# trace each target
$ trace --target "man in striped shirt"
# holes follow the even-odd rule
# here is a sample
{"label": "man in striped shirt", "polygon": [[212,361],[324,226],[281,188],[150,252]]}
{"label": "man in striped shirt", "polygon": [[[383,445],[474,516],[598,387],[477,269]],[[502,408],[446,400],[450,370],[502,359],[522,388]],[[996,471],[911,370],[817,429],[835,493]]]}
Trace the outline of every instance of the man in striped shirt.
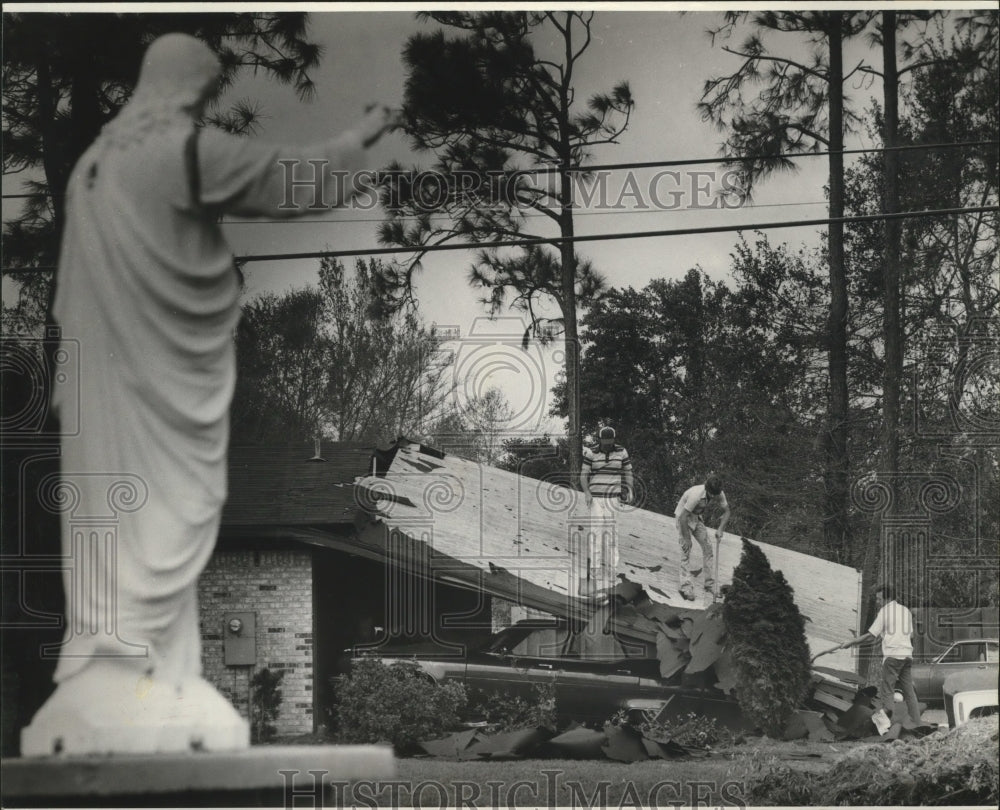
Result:
{"label": "man in striped shirt", "polygon": [[615,528],[615,512],[620,503],[630,503],[633,496],[634,481],[631,462],[627,450],[615,442],[616,434],[612,427],[603,427],[599,434],[599,443],[596,448],[584,447],[581,474],[581,485],[590,514],[592,526],[588,536],[588,559],[587,570],[592,592],[607,589],[613,586],[615,573],[618,562],[618,552]]}

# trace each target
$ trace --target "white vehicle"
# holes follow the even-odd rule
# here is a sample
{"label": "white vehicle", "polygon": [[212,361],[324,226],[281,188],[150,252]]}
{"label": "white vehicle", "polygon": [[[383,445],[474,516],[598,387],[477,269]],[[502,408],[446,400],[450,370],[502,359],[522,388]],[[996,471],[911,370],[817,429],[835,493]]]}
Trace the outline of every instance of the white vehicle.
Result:
{"label": "white vehicle", "polygon": [[952,718],[955,726],[961,726],[969,720],[978,717],[993,715],[998,713],[998,688],[962,691],[955,693],[952,699]]}

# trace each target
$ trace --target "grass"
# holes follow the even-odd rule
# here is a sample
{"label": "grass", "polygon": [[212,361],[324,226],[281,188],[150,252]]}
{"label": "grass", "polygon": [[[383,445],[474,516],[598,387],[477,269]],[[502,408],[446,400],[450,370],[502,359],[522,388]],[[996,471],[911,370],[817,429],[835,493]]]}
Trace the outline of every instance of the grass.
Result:
{"label": "grass", "polygon": [[744,803],[742,787],[728,775],[732,763],[723,758],[673,761],[655,760],[626,764],[617,762],[544,759],[495,762],[483,761],[452,761],[412,758],[398,760],[395,780],[371,783],[353,782],[336,798],[340,804],[362,806],[376,801],[377,806],[452,807],[473,805],[477,807],[522,806],[598,807],[691,805],[736,806]]}
{"label": "grass", "polygon": [[[327,806],[384,807],[520,807],[551,806],[580,808],[692,806],[903,804],[978,803],[984,797],[996,797],[997,725],[996,717],[922,739],[889,743],[780,741],[763,737],[715,750],[708,758],[644,761],[628,764],[605,760],[532,759],[501,761],[459,761],[422,757],[396,758],[396,776],[391,780],[360,780],[336,786]],[[309,744],[323,741],[308,735],[295,741]]]}
{"label": "grass", "polygon": [[[460,761],[419,757],[401,757],[396,759],[396,774],[393,780],[370,781],[360,780],[336,787],[329,806],[428,807],[454,807],[535,806],[582,807],[746,806],[747,790],[744,780],[750,758],[785,762],[802,773],[822,773],[858,743],[785,742],[754,737],[746,743],[717,749],[710,757],[697,759],[655,760],[627,763],[604,760],[531,759],[500,761],[475,760]],[[306,744],[331,743],[320,735],[305,735],[280,742]]]}

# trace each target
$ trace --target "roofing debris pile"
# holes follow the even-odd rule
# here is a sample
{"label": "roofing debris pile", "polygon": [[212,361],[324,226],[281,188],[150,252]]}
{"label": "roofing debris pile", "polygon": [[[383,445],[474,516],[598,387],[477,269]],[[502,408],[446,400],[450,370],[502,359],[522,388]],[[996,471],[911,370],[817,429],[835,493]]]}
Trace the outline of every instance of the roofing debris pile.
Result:
{"label": "roofing debris pile", "polygon": [[[922,724],[921,718],[912,718],[908,716],[905,703],[896,703],[893,712],[893,723],[885,738],[878,738],[872,718],[877,688],[873,686],[865,686],[863,679],[854,673],[814,666],[812,672],[813,687],[807,702],[808,708],[815,709],[829,736],[825,736],[822,731],[809,731],[809,739],[820,740],[833,739],[837,740],[873,738],[884,739],[896,739],[900,737],[923,737],[933,732],[933,726]],[[923,710],[927,707],[922,703],[918,706]],[[795,739],[789,736],[786,731],[786,739]]]}
{"label": "roofing debris pile", "polygon": [[686,744],[675,739],[666,727],[644,731],[626,724],[619,725],[608,722],[601,731],[579,726],[573,726],[558,733],[546,728],[523,729],[497,734],[490,734],[474,729],[459,732],[438,740],[421,742],[420,746],[428,756],[462,760],[490,760],[497,761],[530,758],[583,759],[609,759],[622,762],[633,762],[654,759],[676,759],[708,756],[710,752],[708,746]]}
{"label": "roofing debris pile", "polygon": [[[370,554],[384,553],[415,568],[429,559],[447,569],[449,581],[561,617],[589,607],[582,581],[587,544],[589,513],[581,492],[467,460],[402,438],[373,465],[372,473],[356,481],[364,508],[358,543]],[[793,550],[756,542],[773,569],[783,571],[806,620],[806,640],[816,650],[843,641],[858,631],[860,606],[860,571]],[[652,601],[682,611],[696,606],[681,596],[682,572],[679,535],[674,516],[630,506],[615,515],[619,557],[618,575],[642,584]],[[743,551],[742,537],[725,533],[716,548],[716,578],[721,588],[730,583]],[[829,653],[823,663],[848,669],[854,664],[850,650]],[[691,564],[697,566],[701,553],[696,543]],[[412,543],[400,543],[399,536],[409,537]],[[431,556],[421,555],[421,546],[427,548]]]}
{"label": "roofing debris pile", "polygon": [[[726,697],[735,698],[737,683],[735,667],[728,647],[721,603],[711,605],[705,610],[676,608],[647,601],[638,600],[615,611],[616,624],[634,631],[654,634],[662,679],[674,679],[682,685],[721,691]],[[876,733],[872,723],[874,688],[864,688],[862,678],[851,672],[823,667],[813,667],[811,690],[802,708],[793,715],[785,729],[784,740],[805,739],[823,741],[866,738]],[[746,722],[735,724],[731,714],[739,710],[723,701],[702,701],[701,708],[715,716],[721,711],[728,716],[720,719],[730,727],[746,728]],[[904,721],[903,725],[912,728],[919,724]],[[676,716],[676,712],[668,712],[666,716]]]}
{"label": "roofing debris pile", "polygon": [[[619,609],[614,613],[617,624],[636,631],[654,634],[662,679],[677,679],[681,685],[721,691],[727,697],[736,698],[736,672],[726,639],[721,602],[704,609],[680,609],[640,599]],[[801,708],[790,718],[783,736],[785,740],[806,739],[814,741],[862,739],[877,735],[872,719],[876,687],[866,687],[862,678],[853,672],[813,665],[810,691]],[[930,727],[920,725],[919,718],[907,718],[904,704],[899,704],[894,711],[902,715],[889,733],[890,737],[923,735],[931,731]],[[721,701],[702,702],[703,709],[714,714],[734,710]],[[729,727],[736,728],[731,716],[724,720]],[[738,727],[746,728],[745,722]]]}
{"label": "roofing debris pile", "polygon": [[[706,609],[677,608],[640,597],[631,603],[614,610],[614,620],[617,627],[655,639],[657,657],[660,663],[660,678],[671,679],[678,675],[690,682],[696,674],[699,682],[709,675],[708,669],[714,666],[728,676],[730,668],[728,658],[720,659],[724,652],[725,629],[722,617],[721,603],[711,605]],[[716,686],[714,682],[699,685]]]}
{"label": "roofing debris pile", "polygon": [[[640,509],[625,509],[616,517],[621,563],[615,608],[593,612],[594,603],[570,587],[583,549],[586,510],[579,493],[460,458],[402,438],[357,486],[371,495],[361,536],[370,549],[389,548],[403,561],[421,562],[423,549],[436,560],[448,562],[449,577],[472,588],[555,615],[588,622],[577,657],[624,658],[606,624],[626,637],[643,639],[659,664],[649,661],[651,675],[680,693],[636,708],[669,723],[692,712],[724,724],[727,728],[749,730],[735,698],[738,682],[719,603],[700,610],[678,596],[682,576],[674,517]],[[860,572],[812,556],[759,543],[772,568],[784,571],[806,618],[806,641],[815,646],[846,638],[857,629],[860,607]],[[833,671],[813,677],[815,689],[805,707],[789,722],[788,735],[817,739],[861,737],[870,735],[870,715],[862,719],[868,701],[851,674]],[[742,538],[725,534],[716,554],[720,586],[729,583],[742,555]],[[824,659],[835,666],[852,667],[849,651]],[[447,503],[434,508],[439,491],[448,493]]]}
{"label": "roofing debris pile", "polygon": [[[678,693],[663,700],[631,701],[623,717],[610,720],[600,730],[574,725],[558,734],[549,728],[530,728],[490,735],[485,729],[469,729],[439,740],[424,741],[420,745],[426,755],[453,759],[604,758],[626,762],[708,756],[714,743],[732,741],[753,730],[735,701],[735,669],[727,648],[721,602],[703,610],[674,608],[638,597],[631,604],[597,608],[580,637],[587,651],[605,655],[616,652],[607,646],[619,644],[607,630],[613,626],[632,635],[655,639],[661,678],[682,688]],[[828,741],[869,737],[875,733],[871,720],[870,690],[861,690],[861,679],[852,673],[819,668],[813,672],[814,687],[806,706],[790,717],[783,739],[790,740]]]}

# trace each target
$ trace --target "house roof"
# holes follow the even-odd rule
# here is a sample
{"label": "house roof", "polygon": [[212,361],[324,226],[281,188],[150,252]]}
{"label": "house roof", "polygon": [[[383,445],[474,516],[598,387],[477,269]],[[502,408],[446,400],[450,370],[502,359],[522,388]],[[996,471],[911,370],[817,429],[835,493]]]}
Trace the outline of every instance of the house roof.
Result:
{"label": "house roof", "polygon": [[369,444],[346,442],[323,442],[319,454],[323,460],[313,460],[315,450],[309,447],[235,446],[230,449],[228,466],[229,474],[228,498],[223,510],[222,523],[224,527],[253,526],[286,526],[348,524],[353,523],[357,510],[354,482],[372,470],[373,449]]}
{"label": "house roof", "polygon": [[[381,456],[373,474],[359,480],[359,498],[373,521],[361,535],[361,543],[408,559],[411,565],[432,567],[431,575],[453,579],[563,616],[579,608],[574,581],[583,565],[580,550],[586,547],[587,510],[579,492],[476,463],[401,439],[393,453]],[[765,543],[758,543],[774,568],[782,570],[807,621],[806,634],[814,653],[850,638],[859,630],[861,575],[855,569]],[[683,609],[694,606],[680,597],[680,545],[674,517],[626,506],[616,521],[620,562],[618,573],[643,586],[653,601]],[[741,537],[726,533],[719,548],[719,585],[729,584],[742,552]],[[854,669],[850,651],[828,655],[828,665]],[[692,566],[700,567],[701,555],[697,542],[692,551]]]}

